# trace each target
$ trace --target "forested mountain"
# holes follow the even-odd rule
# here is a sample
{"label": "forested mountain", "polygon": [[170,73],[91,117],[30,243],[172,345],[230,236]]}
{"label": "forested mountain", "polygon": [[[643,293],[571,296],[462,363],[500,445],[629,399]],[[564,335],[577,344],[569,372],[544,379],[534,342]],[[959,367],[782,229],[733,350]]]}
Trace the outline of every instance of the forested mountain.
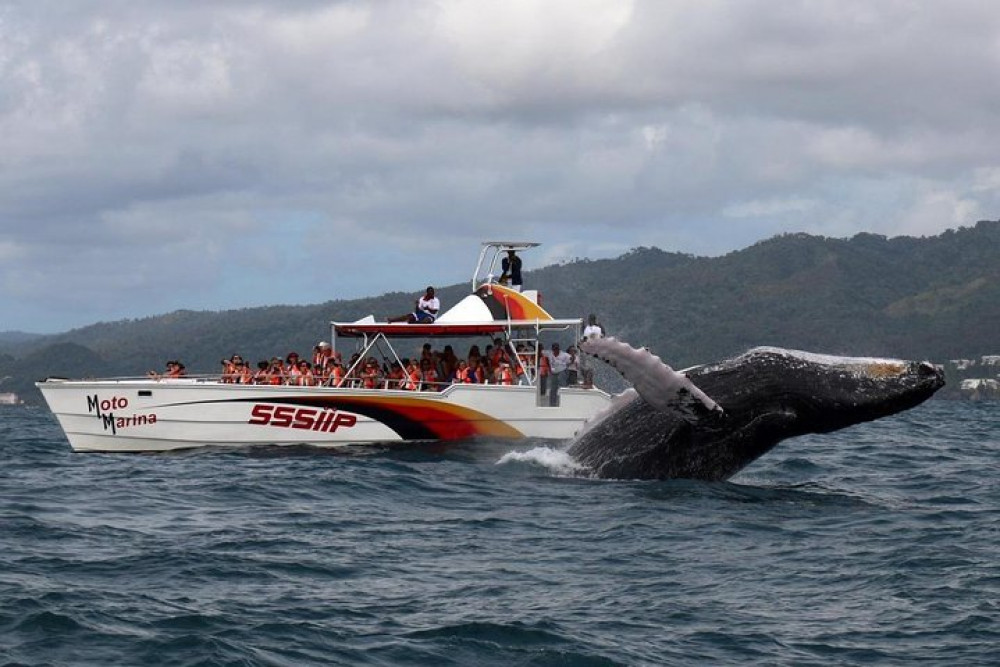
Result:
{"label": "forested mountain", "polygon": [[[544,305],[559,318],[597,313],[608,332],[636,345],[645,345],[677,368],[733,355],[756,345],[774,345],[836,354],[893,356],[943,361],[1000,352],[1000,222],[987,221],[925,239],[861,234],[845,240],[800,234],[781,235],[721,257],[703,258],[640,247],[611,260],[583,260],[524,272],[526,287],[540,289]],[[329,302],[310,306],[274,306],[219,312],[180,311],[156,317],[97,324],[58,335],[0,341],[0,377],[11,376],[2,390],[19,392],[26,401],[39,400],[30,382],[49,375],[69,376],[136,374],[161,367],[166,358],[181,358],[192,371],[215,372],[220,358],[238,352],[248,359],[266,358],[293,350],[308,352],[318,339],[329,337],[329,320],[353,320],[373,312],[378,317],[408,311],[415,294],[394,293],[368,299]],[[444,308],[456,303],[470,288],[467,283],[437,289]],[[525,267],[530,269],[532,254],[524,253]]]}

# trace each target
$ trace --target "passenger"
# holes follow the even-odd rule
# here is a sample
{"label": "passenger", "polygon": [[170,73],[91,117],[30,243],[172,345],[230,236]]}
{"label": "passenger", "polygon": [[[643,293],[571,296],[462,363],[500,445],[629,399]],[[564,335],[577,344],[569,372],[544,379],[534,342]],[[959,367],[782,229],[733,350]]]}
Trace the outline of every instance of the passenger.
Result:
{"label": "passenger", "polygon": [[399,389],[401,387],[406,375],[402,367],[399,362],[393,361],[390,368],[387,378],[387,389]]}
{"label": "passenger", "polygon": [[571,360],[570,356],[566,352],[561,351],[558,343],[553,343],[551,347],[551,351],[543,351],[543,355],[549,360],[550,370],[549,382],[550,386],[549,397],[549,405],[555,408],[558,404],[558,394],[559,386],[566,386],[566,375],[568,366]]}
{"label": "passenger", "polygon": [[[605,328],[598,322],[595,314],[590,314],[588,318],[588,324],[583,331],[583,339],[589,339],[602,338],[605,334]],[[593,388],[594,369],[587,356],[581,356],[579,362],[579,369],[582,375],[584,388]]]}
{"label": "passenger", "polygon": [[506,386],[512,386],[514,383],[514,375],[509,363],[506,361],[502,361],[498,370],[497,379],[498,384]]}
{"label": "passenger", "polygon": [[303,386],[316,386],[316,379],[314,371],[310,362],[303,360],[300,363],[300,384]]}
{"label": "passenger", "polygon": [[430,360],[422,360],[420,369],[423,382],[423,388],[426,390],[435,391],[439,390],[438,379],[438,375]]}
{"label": "passenger", "polygon": [[273,357],[270,362],[269,373],[269,384],[274,385],[280,385],[285,383],[286,377],[285,367],[281,359],[277,357]]}
{"label": "passenger", "polygon": [[570,360],[567,365],[567,372],[566,381],[568,386],[574,386],[578,384],[579,374],[579,361],[576,348],[574,346],[570,346],[567,350]]}
{"label": "passenger", "polygon": [[458,360],[451,345],[446,345],[440,357],[442,380],[449,383],[457,370]]}
{"label": "passenger", "polygon": [[440,309],[440,301],[435,295],[435,291],[432,286],[428,286],[424,295],[416,300],[414,312],[403,315],[388,318],[388,323],[399,322],[429,324],[434,322]]}
{"label": "passenger", "polygon": [[299,362],[297,361],[293,364],[290,363],[286,370],[286,384],[291,385],[298,386],[302,384],[302,371]]}
{"label": "passenger", "polygon": [[605,329],[601,324],[597,322],[597,318],[595,314],[590,314],[588,318],[588,324],[583,331],[583,337],[589,339],[605,337]]}
{"label": "passenger", "polygon": [[237,364],[236,368],[237,372],[237,383],[244,384],[253,384],[253,374],[252,370],[247,362],[240,360]]}
{"label": "passenger", "polygon": [[540,396],[545,397],[547,392],[549,380],[551,373],[551,368],[549,359],[545,354],[539,355],[538,366],[538,383]]}
{"label": "passenger", "polygon": [[330,377],[330,386],[339,387],[343,385],[346,375],[346,371],[341,361],[339,359],[334,362]]}
{"label": "passenger", "polygon": [[378,385],[380,375],[377,361],[373,359],[369,359],[365,364],[364,368],[361,374],[362,386],[367,389],[375,389]]}
{"label": "passenger", "polygon": [[509,280],[510,287],[516,291],[521,292],[523,284],[521,272],[522,262],[513,249],[507,250],[507,256],[501,262],[502,273],[499,280],[500,284],[507,285]]}
{"label": "passenger", "polygon": [[270,384],[270,363],[266,360],[262,360],[257,363],[257,370],[254,374],[253,383],[257,385],[263,385]]}
{"label": "passenger", "polygon": [[165,364],[165,369],[162,374],[152,370],[148,371],[147,374],[150,378],[158,380],[164,378],[168,378],[179,377],[177,368],[179,362],[172,360],[168,360]]}
{"label": "passenger", "polygon": [[472,381],[470,378],[470,370],[468,364],[465,360],[459,360],[452,382],[458,384],[470,383]]}
{"label": "passenger", "polygon": [[534,350],[523,344],[517,345],[517,356],[518,364],[517,372],[519,380],[522,384],[530,384],[530,379],[532,375],[532,370],[534,366],[535,357]]}
{"label": "passenger", "polygon": [[421,375],[419,365],[415,359],[410,361],[406,369],[406,376],[402,383],[401,388],[407,390],[416,391],[421,388]]}
{"label": "passenger", "polygon": [[489,361],[490,369],[495,372],[499,368],[501,363],[504,361],[506,356],[502,339],[498,338],[495,340],[491,350],[487,354]]}
{"label": "passenger", "polygon": [[481,358],[477,358],[475,366],[470,365],[471,371],[470,375],[473,383],[486,384],[489,378],[488,371]]}
{"label": "passenger", "polygon": [[329,343],[325,341],[321,341],[313,348],[313,356],[312,365],[317,371],[321,369],[325,370],[333,355],[332,353],[332,349]]}
{"label": "passenger", "polygon": [[146,374],[153,379],[172,379],[186,376],[186,370],[183,364],[175,360],[170,360],[165,363],[165,370],[162,375],[154,371],[150,371]]}
{"label": "passenger", "polygon": [[470,348],[466,357],[471,366],[473,357],[479,359],[482,355],[479,346],[474,344]]}
{"label": "passenger", "polygon": [[237,373],[235,363],[230,359],[222,359],[220,363],[222,364],[222,370],[220,380],[223,383],[236,383]]}

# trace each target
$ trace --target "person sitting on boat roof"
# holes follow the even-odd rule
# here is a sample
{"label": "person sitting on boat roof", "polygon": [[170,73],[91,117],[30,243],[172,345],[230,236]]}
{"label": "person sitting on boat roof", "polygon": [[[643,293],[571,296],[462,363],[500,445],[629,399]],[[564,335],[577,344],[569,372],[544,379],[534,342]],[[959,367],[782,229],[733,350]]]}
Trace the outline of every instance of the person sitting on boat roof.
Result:
{"label": "person sitting on boat roof", "polygon": [[432,286],[428,286],[424,295],[415,301],[415,310],[408,314],[388,318],[388,323],[399,322],[429,324],[434,322],[440,309],[440,301],[435,295],[435,291]]}

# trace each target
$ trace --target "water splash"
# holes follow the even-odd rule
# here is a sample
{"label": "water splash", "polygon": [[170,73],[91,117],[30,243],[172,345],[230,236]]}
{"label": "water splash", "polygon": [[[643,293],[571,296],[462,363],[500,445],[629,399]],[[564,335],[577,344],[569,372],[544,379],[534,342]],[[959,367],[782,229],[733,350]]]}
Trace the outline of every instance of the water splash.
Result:
{"label": "water splash", "polygon": [[512,463],[527,463],[545,468],[560,476],[576,476],[587,470],[585,466],[576,461],[563,449],[559,449],[547,446],[537,446],[529,450],[508,452],[497,461],[495,465],[504,465]]}

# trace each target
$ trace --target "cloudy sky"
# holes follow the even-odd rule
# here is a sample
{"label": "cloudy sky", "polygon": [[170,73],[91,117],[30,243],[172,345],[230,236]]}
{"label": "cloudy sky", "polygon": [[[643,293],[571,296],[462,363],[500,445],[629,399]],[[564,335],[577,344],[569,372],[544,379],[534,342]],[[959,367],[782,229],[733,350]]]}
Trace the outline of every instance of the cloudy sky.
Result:
{"label": "cloudy sky", "polygon": [[0,330],[55,332],[100,321],[159,314],[181,308],[202,310],[359,297],[468,280],[482,239],[538,240],[545,245],[525,257],[526,268],[582,257],[610,257],[640,245],[715,256],[789,230],[841,237],[864,231],[893,235],[927,235],[1000,215],[1000,4],[986,1],[561,0],[332,2],[315,0],[0,0]]}

